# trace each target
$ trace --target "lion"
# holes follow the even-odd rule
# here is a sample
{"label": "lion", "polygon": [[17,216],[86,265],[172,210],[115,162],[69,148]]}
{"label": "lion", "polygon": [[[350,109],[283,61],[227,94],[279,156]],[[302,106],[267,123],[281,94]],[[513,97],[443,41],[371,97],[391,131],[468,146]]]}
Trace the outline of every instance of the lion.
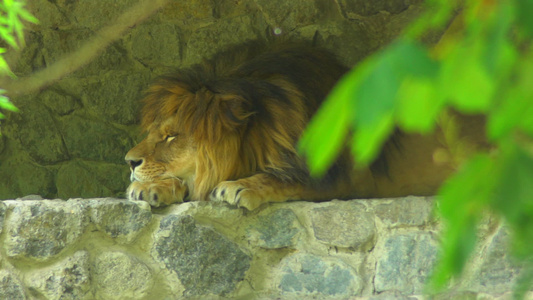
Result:
{"label": "lion", "polygon": [[[335,199],[375,198],[414,195],[433,195],[441,184],[455,169],[454,165],[435,161],[434,154],[444,147],[442,131],[431,135],[407,134],[398,130],[385,145],[377,160],[369,167],[356,167],[348,149],[343,150],[334,164],[322,178],[312,178],[305,160],[297,151],[298,140],[308,123],[332,88],[348,69],[330,51],[306,45],[295,45],[269,48],[257,44],[222,53],[205,62],[160,78],[149,88],[143,100],[141,128],[148,134],[143,140],[128,152],[125,158],[131,169],[131,183],[127,190],[127,199],[147,201],[151,206],[158,207],[186,201],[219,201],[252,211],[265,203],[295,200],[321,201]],[[473,122],[464,128],[470,130],[479,123]]]}

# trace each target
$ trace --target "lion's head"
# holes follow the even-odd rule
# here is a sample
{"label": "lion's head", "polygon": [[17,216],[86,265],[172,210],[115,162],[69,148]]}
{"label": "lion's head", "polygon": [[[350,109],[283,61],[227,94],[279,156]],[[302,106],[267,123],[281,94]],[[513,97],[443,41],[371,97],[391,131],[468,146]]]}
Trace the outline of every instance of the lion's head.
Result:
{"label": "lion's head", "polygon": [[[292,140],[281,141],[295,134],[285,133],[280,138],[268,133],[261,133],[260,123],[250,121],[257,112],[254,108],[252,97],[246,96],[247,92],[242,83],[227,81],[208,86],[188,85],[184,78],[163,78],[149,89],[142,112],[142,128],[147,134],[143,141],[129,151],[125,157],[132,170],[131,180],[141,182],[154,182],[172,178],[178,179],[186,185],[191,199],[196,200],[205,200],[209,192],[221,181],[234,179],[249,175],[273,165],[282,163],[284,153],[272,149],[282,143],[295,153]],[[301,125],[293,128],[302,129],[304,125],[303,119]],[[291,120],[297,126],[298,120]]]}

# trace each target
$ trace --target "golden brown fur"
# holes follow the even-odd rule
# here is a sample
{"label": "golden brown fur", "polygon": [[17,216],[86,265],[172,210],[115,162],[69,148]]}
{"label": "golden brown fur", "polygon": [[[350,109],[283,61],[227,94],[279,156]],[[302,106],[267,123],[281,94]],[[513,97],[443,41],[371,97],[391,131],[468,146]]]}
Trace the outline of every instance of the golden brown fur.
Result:
{"label": "golden brown fur", "polygon": [[305,46],[295,46],[265,51],[259,46],[249,46],[222,54],[208,62],[160,79],[149,89],[144,101],[142,127],[148,134],[144,140],[128,152],[126,158],[132,169],[132,182],[127,192],[129,199],[147,200],[152,206],[166,205],[187,199],[223,201],[252,210],[264,203],[292,200],[324,200],[336,198],[380,197],[433,194],[440,184],[453,170],[452,164],[436,164],[433,157],[438,149],[445,149],[442,135],[438,132],[431,136],[410,135],[398,133],[393,137],[395,143],[389,143],[373,168],[355,170],[350,156],[346,150],[323,179],[310,178],[304,159],[298,155],[295,146],[306,125],[334,84],[347,69],[326,51]]}

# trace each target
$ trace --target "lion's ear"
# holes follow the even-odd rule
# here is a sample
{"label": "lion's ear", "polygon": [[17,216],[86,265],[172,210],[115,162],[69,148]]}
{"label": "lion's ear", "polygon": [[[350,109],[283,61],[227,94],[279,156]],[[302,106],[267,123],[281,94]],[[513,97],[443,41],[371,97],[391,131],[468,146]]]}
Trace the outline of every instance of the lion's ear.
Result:
{"label": "lion's ear", "polygon": [[254,112],[250,101],[239,95],[224,94],[218,94],[216,98],[218,109],[218,118],[221,123],[221,125],[227,129],[234,129],[238,127],[247,123],[250,116],[251,116],[256,112]]}

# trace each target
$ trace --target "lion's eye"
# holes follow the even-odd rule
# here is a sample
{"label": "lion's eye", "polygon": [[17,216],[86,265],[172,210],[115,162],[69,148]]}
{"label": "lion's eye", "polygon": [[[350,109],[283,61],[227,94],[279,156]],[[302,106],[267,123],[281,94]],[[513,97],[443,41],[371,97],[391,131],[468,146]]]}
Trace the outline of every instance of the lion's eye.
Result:
{"label": "lion's eye", "polygon": [[165,141],[168,142],[169,142],[176,138],[176,135],[166,135],[164,138]]}

